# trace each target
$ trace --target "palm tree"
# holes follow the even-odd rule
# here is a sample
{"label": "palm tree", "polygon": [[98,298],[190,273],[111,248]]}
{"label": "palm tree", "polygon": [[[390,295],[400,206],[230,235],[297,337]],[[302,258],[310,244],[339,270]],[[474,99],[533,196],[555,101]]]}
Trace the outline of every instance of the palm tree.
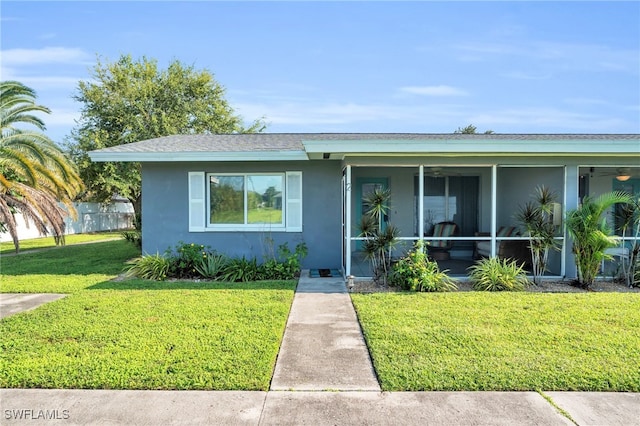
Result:
{"label": "palm tree", "polygon": [[529,247],[532,259],[533,279],[535,285],[539,284],[542,276],[547,269],[548,259],[550,249],[559,250],[559,245],[555,237],[558,232],[559,226],[554,224],[553,215],[557,194],[550,189],[544,186],[540,186],[535,189],[534,200],[528,202],[520,208],[515,218],[525,227],[527,235],[529,239]]}
{"label": "palm tree", "polygon": [[[0,226],[11,234],[16,251],[20,250],[15,217],[15,213],[21,213],[27,222],[33,222],[41,234],[45,235],[50,231],[56,239],[57,243],[63,244],[65,224],[64,219],[67,214],[75,215],[72,201],[82,189],[83,185],[75,166],[56,144],[41,132],[45,130],[44,122],[33,113],[50,113],[49,109],[35,103],[36,93],[30,88],[16,81],[0,82],[0,120],[1,126],[0,149]],[[33,126],[36,130],[25,130],[17,127],[21,125]],[[58,202],[62,202],[66,209],[60,206]]]}
{"label": "palm tree", "polygon": [[566,228],[573,241],[573,250],[578,271],[578,281],[581,287],[587,288],[594,282],[602,261],[611,258],[606,253],[607,249],[615,246],[617,242],[604,214],[612,206],[618,203],[629,203],[633,200],[628,193],[618,191],[602,194],[596,198],[585,197],[581,206],[567,213]]}

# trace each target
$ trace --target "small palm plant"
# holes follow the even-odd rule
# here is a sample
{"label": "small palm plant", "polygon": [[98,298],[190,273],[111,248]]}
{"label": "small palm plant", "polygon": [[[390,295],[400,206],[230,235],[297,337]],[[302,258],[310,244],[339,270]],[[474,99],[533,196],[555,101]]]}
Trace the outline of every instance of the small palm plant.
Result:
{"label": "small palm plant", "polygon": [[391,266],[392,252],[394,248],[398,243],[399,228],[389,224],[382,230],[382,218],[386,216],[390,207],[390,190],[381,188],[375,188],[371,193],[365,196],[363,200],[366,210],[359,224],[360,236],[366,238],[363,244],[363,249],[365,256],[371,263],[375,281],[386,285]]}
{"label": "small palm plant", "polygon": [[560,246],[555,238],[560,227],[554,224],[553,211],[556,202],[557,194],[545,186],[540,186],[535,189],[533,200],[520,207],[520,209],[516,215],[516,219],[525,227],[529,240],[529,246],[532,260],[533,278],[534,284],[539,284],[540,280],[547,268],[548,262],[548,258],[550,250],[560,250]]}
{"label": "small palm plant", "polygon": [[596,279],[602,260],[610,260],[611,256],[606,253],[607,248],[616,247],[617,241],[605,215],[608,209],[618,203],[628,204],[633,201],[629,194],[619,191],[609,192],[596,197],[585,197],[581,206],[574,210],[568,212],[566,220],[567,231],[573,240],[573,250],[578,271],[578,284],[584,288],[590,287]]}
{"label": "small palm plant", "polygon": [[500,259],[496,257],[482,259],[469,268],[469,277],[474,289],[478,291],[523,291],[530,284],[523,268],[514,261],[507,259]]}

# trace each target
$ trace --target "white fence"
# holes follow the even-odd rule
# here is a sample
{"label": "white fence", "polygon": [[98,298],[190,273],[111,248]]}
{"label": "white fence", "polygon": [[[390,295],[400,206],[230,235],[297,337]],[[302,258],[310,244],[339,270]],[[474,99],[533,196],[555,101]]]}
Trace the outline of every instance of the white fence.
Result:
{"label": "white fence", "polygon": [[[114,231],[130,229],[134,227],[134,213],[133,206],[127,202],[115,202],[110,204],[94,203],[74,203],[77,213],[77,219],[73,220],[70,216],[66,218],[66,234],[72,234],[87,233],[103,231]],[[24,219],[21,214],[16,214],[16,220],[18,227],[18,235],[20,240],[42,237],[33,225],[26,224]],[[0,233],[0,242],[12,241],[11,237],[9,233]]]}

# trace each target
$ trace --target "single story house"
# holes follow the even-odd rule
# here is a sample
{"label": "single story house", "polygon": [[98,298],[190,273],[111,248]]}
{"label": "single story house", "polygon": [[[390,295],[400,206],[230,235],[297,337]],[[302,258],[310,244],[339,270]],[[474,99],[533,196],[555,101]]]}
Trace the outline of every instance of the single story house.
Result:
{"label": "single story house", "polygon": [[[559,196],[554,219],[560,226],[565,212],[576,208],[583,197],[621,189],[640,195],[640,134],[280,134],[260,133],[256,134],[191,135],[168,136],[94,151],[89,154],[93,161],[140,161],[142,168],[143,252],[162,252],[179,241],[203,244],[233,256],[256,256],[259,260],[285,241],[292,249],[298,242],[306,242],[309,252],[302,265],[307,268],[340,269],[345,275],[370,276],[371,272],[363,255],[357,224],[363,213],[363,197],[375,188],[388,188],[391,193],[391,208],[379,226],[391,223],[399,228],[401,243],[395,255],[399,255],[420,239],[439,245],[444,240],[450,247],[442,265],[454,275],[463,275],[481,251],[490,256],[509,256],[508,243],[525,242],[515,215],[520,207],[531,199],[536,187],[545,185]],[[557,237],[561,250],[550,254],[549,277],[576,277],[576,269],[566,231],[561,231]],[[436,224],[455,223],[456,234],[433,235]]]}

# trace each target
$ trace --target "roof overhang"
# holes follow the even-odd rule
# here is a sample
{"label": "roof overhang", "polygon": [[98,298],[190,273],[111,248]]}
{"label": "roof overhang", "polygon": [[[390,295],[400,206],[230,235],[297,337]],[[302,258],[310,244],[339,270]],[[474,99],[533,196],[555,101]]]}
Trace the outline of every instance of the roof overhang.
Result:
{"label": "roof overhang", "polygon": [[246,152],[242,151],[234,152],[207,152],[203,151],[195,152],[112,152],[101,150],[88,153],[93,162],[228,162],[251,161],[305,161],[310,159],[304,151],[256,151]]}
{"label": "roof overhang", "polygon": [[621,140],[613,138],[609,140],[552,139],[508,140],[431,140],[308,140],[302,141],[309,159],[341,159],[354,156],[423,156],[427,155],[448,156],[478,156],[482,157],[517,156],[609,156],[640,157],[640,139]]}

